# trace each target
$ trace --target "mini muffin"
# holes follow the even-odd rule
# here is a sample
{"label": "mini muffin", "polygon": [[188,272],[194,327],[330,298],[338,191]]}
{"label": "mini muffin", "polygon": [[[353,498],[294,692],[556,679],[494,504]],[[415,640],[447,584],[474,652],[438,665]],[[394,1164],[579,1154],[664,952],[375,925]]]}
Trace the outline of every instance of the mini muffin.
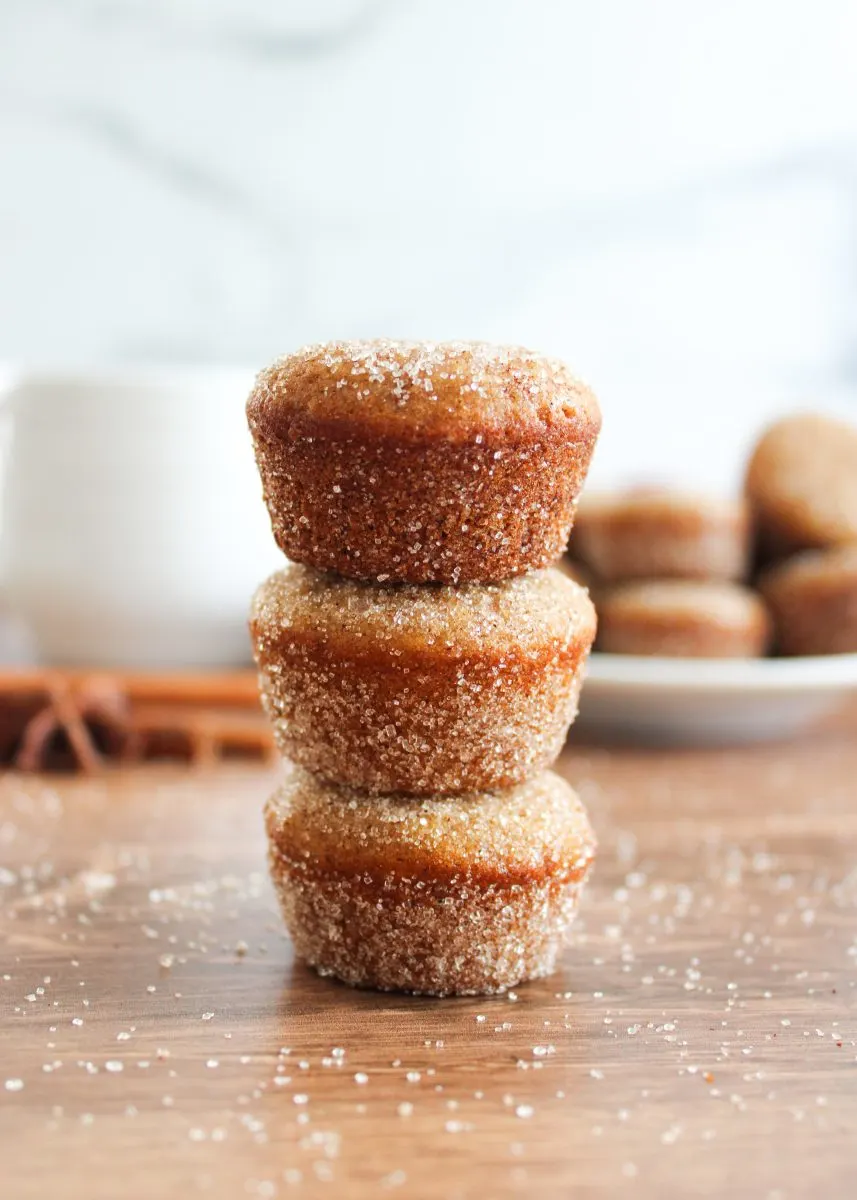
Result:
{"label": "mini muffin", "polygon": [[857,426],[824,415],[797,415],[780,420],[766,431],[755,448],[747,470],[746,491],[757,523],[763,551],[769,558],[803,549],[827,547],[857,541]]}
{"label": "mini muffin", "polygon": [[639,579],[677,578],[711,580],[740,580],[747,575],[751,551],[749,511],[743,501],[708,497],[656,488],[640,488],[621,493],[587,496],[581,503],[574,530],[573,552],[605,583]]}
{"label": "mini muffin", "polygon": [[808,551],[770,570],[760,579],[759,587],[769,606],[774,621],[777,650],[785,655],[818,655],[857,652],[857,543],[825,551]]}
{"label": "mini muffin", "polygon": [[576,909],[579,893],[595,853],[594,839],[584,807],[564,780],[548,771],[506,792],[416,799],[399,796],[368,796],[358,790],[331,788],[300,768],[288,766],[285,784],[269,799],[265,812],[271,874],[296,953],[323,973],[353,985],[437,995],[494,993],[551,972]]}
{"label": "mini muffin", "polygon": [[276,739],[284,754],[327,780],[375,791],[419,794],[466,792],[513,786],[556,759],[576,710],[586,660],[595,632],[595,612],[586,592],[552,567],[501,584],[421,587],[412,585],[380,586],[346,580],[295,564],[273,575],[257,592],[251,609],[250,625],[264,706],[273,721]]}
{"label": "mini muffin", "polygon": [[752,591],[737,584],[698,581],[661,580],[622,584],[608,590],[599,597],[599,650],[616,654],[699,658],[757,657],[765,653],[770,639],[770,622],[763,603]]}
{"label": "mini muffin", "polygon": [[602,419],[595,396],[559,362],[522,349],[463,342],[439,343],[358,341],[312,346],[281,359],[259,375],[246,406],[275,539],[290,559],[360,580],[422,583],[502,580],[551,563],[563,552]]}

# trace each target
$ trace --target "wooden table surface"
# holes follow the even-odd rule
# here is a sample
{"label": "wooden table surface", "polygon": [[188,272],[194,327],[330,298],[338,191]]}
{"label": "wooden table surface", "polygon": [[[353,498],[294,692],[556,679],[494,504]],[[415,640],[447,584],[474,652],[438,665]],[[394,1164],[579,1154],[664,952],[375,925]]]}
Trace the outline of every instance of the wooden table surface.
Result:
{"label": "wooden table surface", "polygon": [[436,1001],[355,992],[317,977],[292,959],[265,875],[260,807],[275,775],[233,765],[195,773],[149,768],[93,781],[6,776],[0,783],[0,1013],[0,1194],[8,1198],[250,1197],[398,1195],[433,1198],[616,1196],[851,1197],[857,1184],[857,713],[833,729],[789,746],[698,752],[611,750],[572,745],[559,766],[589,803],[602,848],[574,941],[557,975],[502,998]]}

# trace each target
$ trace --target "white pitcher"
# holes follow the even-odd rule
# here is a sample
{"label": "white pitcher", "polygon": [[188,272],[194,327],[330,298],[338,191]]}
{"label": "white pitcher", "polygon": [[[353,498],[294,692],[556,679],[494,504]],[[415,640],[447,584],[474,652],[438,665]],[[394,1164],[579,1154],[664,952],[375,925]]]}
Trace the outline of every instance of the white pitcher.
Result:
{"label": "white pitcher", "polygon": [[11,614],[25,623],[42,662],[81,666],[157,668],[237,665],[250,660],[246,623],[249,598],[256,584],[282,559],[273,543],[246,426],[244,402],[252,382],[252,372],[180,370],[75,373],[29,372],[12,381],[2,401],[3,415],[11,421],[0,520],[0,591]]}

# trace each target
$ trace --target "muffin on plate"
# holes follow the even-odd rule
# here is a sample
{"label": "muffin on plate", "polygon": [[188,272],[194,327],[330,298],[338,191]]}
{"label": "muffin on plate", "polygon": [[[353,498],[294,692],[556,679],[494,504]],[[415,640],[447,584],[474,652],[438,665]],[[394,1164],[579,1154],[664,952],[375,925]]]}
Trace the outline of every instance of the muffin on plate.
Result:
{"label": "muffin on plate", "polygon": [[769,647],[771,633],[770,620],[763,602],[749,589],[734,583],[676,580],[657,580],[621,584],[604,591],[599,598],[599,632],[597,648],[606,653],[632,655],[701,658],[749,658],[762,656]]}
{"label": "muffin on plate", "polygon": [[589,495],[581,501],[574,528],[572,551],[601,581],[609,583],[640,579],[663,579],[667,578],[736,581],[747,577],[751,553],[750,513],[744,500],[716,498],[658,487],[640,487],[621,492]]}
{"label": "muffin on plate", "polygon": [[777,650],[784,655],[820,655],[857,652],[857,542],[849,545],[823,551],[807,551],[767,571],[759,580],[759,586],[773,617]]}

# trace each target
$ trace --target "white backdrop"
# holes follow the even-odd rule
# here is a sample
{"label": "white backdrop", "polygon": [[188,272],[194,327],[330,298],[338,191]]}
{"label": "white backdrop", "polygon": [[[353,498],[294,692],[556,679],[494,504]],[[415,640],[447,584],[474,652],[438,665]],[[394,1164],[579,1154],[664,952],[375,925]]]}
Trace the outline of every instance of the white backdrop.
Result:
{"label": "white backdrop", "polygon": [[607,416],[595,477],[674,475],[724,485],[735,478],[743,445],[765,415],[807,401],[850,406],[857,377],[857,9],[852,0],[724,0],[318,0],[0,0],[0,360],[16,363],[205,362],[255,366],[303,341],[351,335],[467,336],[519,341],[564,355],[597,388]]}

